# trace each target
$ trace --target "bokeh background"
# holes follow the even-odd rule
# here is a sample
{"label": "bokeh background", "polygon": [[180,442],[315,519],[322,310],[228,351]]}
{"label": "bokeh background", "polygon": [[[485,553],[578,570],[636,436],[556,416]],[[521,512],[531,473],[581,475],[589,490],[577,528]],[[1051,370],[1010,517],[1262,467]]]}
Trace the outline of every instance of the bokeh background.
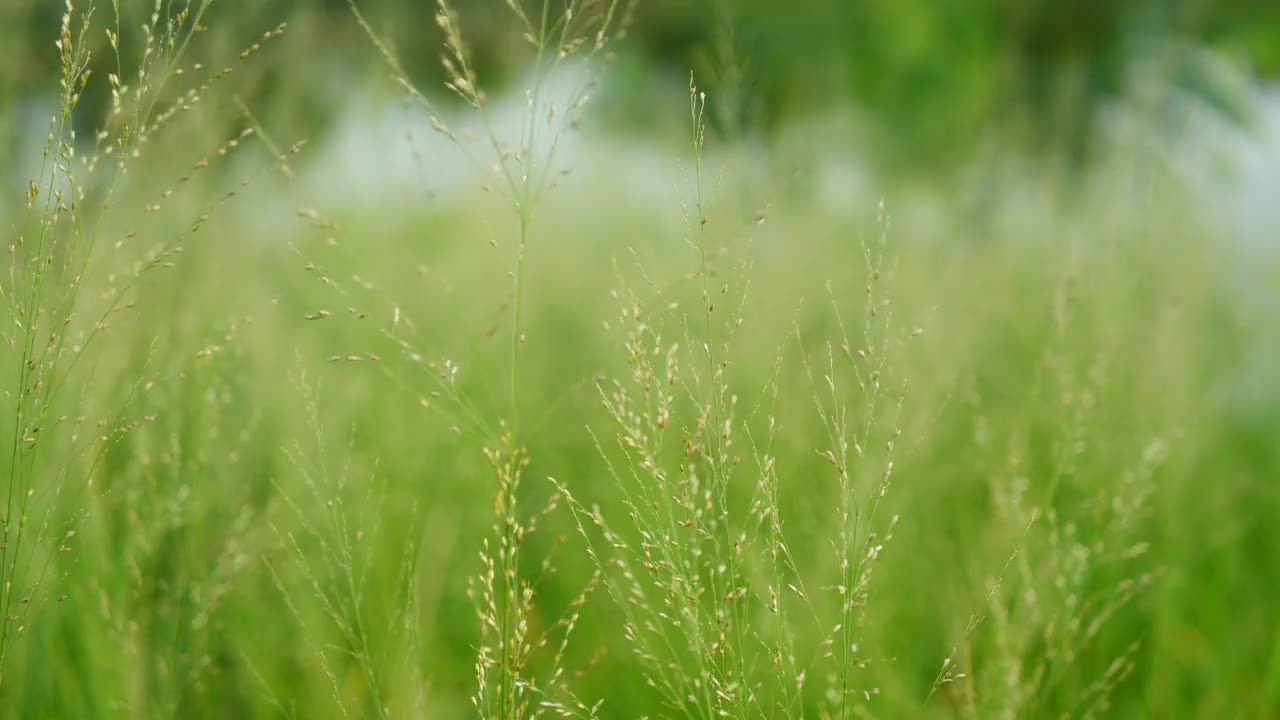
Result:
{"label": "bokeh background", "polygon": [[[770,2],[681,2],[658,0],[634,13],[631,33],[609,90],[615,129],[640,136],[678,121],[652,101],[666,83],[680,85],[691,70],[716,97],[716,127],[747,133],[768,133],[804,118],[840,110],[857,114],[865,152],[897,170],[917,170],[955,161],[988,143],[1007,151],[1090,153],[1109,105],[1129,101],[1155,83],[1165,126],[1183,123],[1179,100],[1194,99],[1234,125],[1247,125],[1256,108],[1248,103],[1266,80],[1280,74],[1280,55],[1273,38],[1278,12],[1271,4],[1250,2],[1085,2],[1064,6],[1059,3],[802,2],[785,10]],[[274,0],[237,8],[211,8],[211,26],[228,44],[287,18],[299,31],[291,42],[307,51],[256,70],[263,78],[246,92],[295,108],[300,126],[324,130],[352,90],[361,90],[371,68],[366,37],[353,25],[348,4],[337,0],[306,5]],[[4,8],[4,41],[12,56],[4,74],[6,97],[40,97],[57,74],[57,55],[39,51],[63,11],[62,4],[15,0]],[[477,69],[493,88],[511,87],[527,69],[522,32],[503,3],[458,3]],[[429,87],[443,81],[432,8],[390,0],[362,4],[415,79]],[[153,10],[147,2],[119,8],[126,27],[144,22]],[[112,19],[110,6],[98,11],[100,25]],[[98,32],[91,42],[105,50],[106,37]]]}
{"label": "bokeh background", "polygon": [[[893,317],[884,385],[902,388],[902,409],[873,416],[903,429],[888,509],[899,518],[868,597],[863,717],[1280,717],[1280,32],[1280,3],[1240,1],[655,0],[637,3],[553,164],[566,172],[539,202],[529,238],[520,378],[511,408],[512,272],[520,219],[495,184],[478,114],[445,89],[444,39],[433,2],[360,1],[368,25],[460,140],[440,135],[343,0],[210,2],[166,83],[146,87],[155,109],[178,108],[120,176],[84,170],[83,230],[60,241],[84,268],[60,278],[83,296],[64,327],[72,341],[40,441],[6,459],[7,491],[34,489],[22,519],[41,531],[5,572],[22,579],[0,685],[0,716],[40,718],[472,717],[478,623],[467,589],[493,522],[495,477],[482,451],[517,410],[530,459],[521,514],[536,512],[561,480],[581,499],[625,518],[621,496],[594,438],[615,434],[596,385],[629,373],[619,312],[630,292],[674,340],[687,340],[702,270],[688,240],[703,226],[713,249],[709,270],[743,320],[726,377],[746,405],[777,390],[777,455],[794,552],[818,565],[831,544],[835,498],[814,399],[823,389],[804,369],[839,345],[847,317],[859,335],[869,258],[878,256]],[[11,264],[3,285],[17,328],[6,332],[4,437],[25,444],[21,301],[32,217],[22,194],[50,168],[43,150],[58,103],[60,2],[7,0],[0,5],[0,217]],[[587,605],[566,656],[574,690],[607,718],[684,717],[649,686],[621,631],[619,610],[601,591]],[[83,41],[93,70],[69,124],[80,161],[93,157],[97,131],[118,132],[107,74],[130,80],[146,60],[143,26],[203,5],[123,1],[97,5]],[[459,0],[454,5],[495,133],[518,144],[536,71],[519,23],[503,0]],[[550,557],[556,570],[540,583],[533,625],[548,629],[594,569],[564,503],[526,543],[530,572]],[[689,77],[707,97],[701,180],[695,179]],[[588,71],[570,62],[544,76],[545,98],[572,98]],[[437,380],[453,371],[468,410],[460,415]],[[814,682],[806,716],[825,717],[821,683]],[[964,675],[935,688],[944,659]],[[18,532],[19,513],[8,511],[5,542]],[[105,30],[122,27],[118,58]],[[343,628],[362,626],[359,650]]]}

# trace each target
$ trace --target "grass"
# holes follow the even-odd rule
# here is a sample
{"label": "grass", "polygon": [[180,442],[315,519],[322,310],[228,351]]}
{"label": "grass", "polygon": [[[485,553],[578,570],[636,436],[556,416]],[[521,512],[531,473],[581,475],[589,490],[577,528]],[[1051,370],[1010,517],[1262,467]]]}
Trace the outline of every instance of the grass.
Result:
{"label": "grass", "polygon": [[[242,41],[233,68],[202,53],[228,44],[197,5],[160,14],[142,35],[116,25],[114,7],[65,17],[58,49],[66,78],[43,172],[0,211],[13,238],[4,292],[13,322],[3,347],[12,449],[5,474],[0,710],[4,717],[968,717],[1275,717],[1280,701],[1276,600],[1280,593],[1276,425],[1279,378],[1271,367],[1273,309],[1248,300],[1231,273],[1238,256],[1155,159],[1127,151],[1070,182],[1043,171],[982,167],[999,204],[975,215],[952,188],[902,185],[828,204],[792,172],[824,149],[779,136],[760,165],[706,126],[707,97],[692,83],[670,112],[689,112],[669,206],[646,204],[593,162],[565,176],[561,159],[631,14],[621,3],[509,5],[507,19],[526,34],[532,77],[519,134],[504,137],[466,52],[466,27],[446,2],[436,16],[449,84],[464,115],[414,83],[359,4],[352,17],[392,82],[476,169],[475,187],[451,202],[316,205],[302,195],[313,138],[297,136],[286,115],[252,106],[253,68],[292,51],[283,25]],[[106,135],[72,140],[81,92],[102,82]],[[82,44],[101,24],[142,49],[91,56]],[[547,78],[558,63],[582,73],[571,97],[555,97]]]}

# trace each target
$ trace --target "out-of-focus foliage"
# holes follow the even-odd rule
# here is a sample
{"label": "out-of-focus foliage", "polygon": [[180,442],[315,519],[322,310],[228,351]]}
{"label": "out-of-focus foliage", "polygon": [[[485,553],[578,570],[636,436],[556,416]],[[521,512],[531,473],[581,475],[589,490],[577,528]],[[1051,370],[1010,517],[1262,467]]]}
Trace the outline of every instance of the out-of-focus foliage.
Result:
{"label": "out-of-focus foliage", "polygon": [[[613,117],[640,124],[651,110],[655,78],[679,81],[692,67],[719,101],[713,120],[724,128],[765,131],[791,118],[847,107],[855,109],[881,162],[890,167],[938,166],[990,141],[1034,152],[1059,151],[1078,161],[1093,148],[1100,108],[1133,92],[1134,77],[1147,77],[1203,100],[1236,122],[1247,120],[1233,83],[1206,49],[1218,51],[1240,69],[1265,76],[1280,73],[1280,3],[1233,0],[1130,1],[1090,0],[804,0],[782,4],[772,0],[657,0],[640,4],[624,52],[634,60],[612,86],[613,101],[627,106]],[[301,115],[322,126],[333,114],[326,112],[371,62],[344,0],[297,3],[271,0],[249,4],[212,3],[207,23],[229,37],[240,38],[285,20],[306,26],[304,56],[327,69],[321,74],[289,63],[272,69],[264,77],[260,96],[279,100],[282,88]],[[0,46],[10,50],[0,74],[0,97],[11,99],[36,92],[52,78],[57,54],[40,50],[61,4],[13,0],[0,9]],[[512,80],[528,57],[528,47],[500,1],[469,0],[456,3],[480,76],[494,89]],[[359,4],[392,44],[412,75],[431,87],[441,74],[433,3],[404,0],[362,0]],[[136,28],[151,11],[151,2],[121,2],[122,26]],[[99,13],[99,25],[108,21],[109,7]]]}
{"label": "out-of-focus foliage", "polygon": [[[875,146],[896,162],[937,161],[993,136],[1038,150],[1051,148],[1079,153],[1088,150],[1101,106],[1131,92],[1135,74],[1154,74],[1174,87],[1204,99],[1239,121],[1244,111],[1228,80],[1218,76],[1204,49],[1219,47],[1247,68],[1264,74],[1280,71],[1275,42],[1280,33],[1280,9],[1267,3],[1191,3],[1028,0],[818,0],[789,4],[785,10],[771,0],[745,0],[736,3],[707,1],[680,26],[697,28],[696,35],[681,37],[678,46],[684,54],[673,62],[723,71],[727,63],[738,62],[754,96],[763,100],[763,120],[771,123],[795,114],[817,112],[850,100],[871,125]],[[680,36],[650,27],[647,40]]]}

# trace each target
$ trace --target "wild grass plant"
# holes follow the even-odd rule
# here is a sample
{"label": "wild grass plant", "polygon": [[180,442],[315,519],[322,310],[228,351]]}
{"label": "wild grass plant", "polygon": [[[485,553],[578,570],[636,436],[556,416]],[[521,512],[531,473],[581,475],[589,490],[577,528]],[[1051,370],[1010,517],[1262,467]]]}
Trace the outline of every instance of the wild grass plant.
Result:
{"label": "wild grass plant", "polygon": [[[197,507],[230,520],[229,529],[243,528],[245,517],[231,508],[209,508],[185,486],[169,484],[198,445],[184,441],[177,426],[154,440],[135,440],[155,419],[156,397],[167,397],[188,372],[218,385],[200,367],[217,346],[194,347],[176,357],[157,358],[157,353],[174,350],[157,336],[130,333],[129,322],[154,275],[173,270],[185,249],[206,234],[213,215],[250,181],[227,182],[219,170],[251,131],[179,156],[182,169],[152,173],[144,162],[184,129],[180,118],[228,84],[234,68],[213,69],[186,59],[188,46],[200,32],[209,3],[159,4],[142,25],[124,29],[118,3],[103,9],[66,2],[54,43],[60,70],[57,102],[35,177],[29,178],[21,204],[10,205],[9,273],[1,289],[12,320],[3,351],[13,372],[5,393],[14,410],[4,426],[11,443],[5,477],[0,599],[5,619],[0,625],[0,687],[7,695],[72,713],[142,702],[129,691],[110,697],[49,699],[49,685],[30,666],[42,643],[21,642],[39,622],[57,626],[86,605],[70,595],[93,587],[102,622],[119,646],[139,653],[139,679],[156,672],[196,683],[209,666],[195,639],[165,647],[120,614],[126,587],[143,592],[172,571],[150,565],[169,554],[154,545]],[[207,539],[216,557],[201,575],[183,578],[191,594],[171,609],[199,629],[227,589],[228,576],[239,564],[236,537]],[[135,369],[109,391],[87,393],[116,372],[115,357],[123,348],[135,355]],[[111,542],[120,555],[100,555],[101,547],[79,545],[83,532],[96,537],[106,527],[121,533]],[[146,701],[179,712],[180,686],[166,686]],[[285,31],[282,24],[243,50],[241,62]],[[151,485],[152,495],[116,483],[124,475]],[[85,118],[100,118],[101,125],[87,139],[77,133]],[[95,569],[87,587],[75,569],[82,561]],[[123,43],[132,42],[136,66],[125,68]],[[101,107],[81,108],[85,95],[106,99]],[[96,38],[106,35],[106,58],[95,57]],[[165,495],[173,504],[161,512],[152,503]],[[113,582],[100,575],[109,568],[120,574]],[[202,410],[194,404],[187,411],[195,418]]]}
{"label": "wild grass plant", "polygon": [[[1078,196],[1034,170],[1007,180],[994,165],[974,171],[995,196],[1018,198],[981,216],[955,187],[891,185],[830,204],[804,169],[839,147],[783,134],[763,149],[733,144],[747,129],[708,117],[741,103],[677,86],[673,114],[689,103],[668,205],[648,205],[613,165],[566,151],[630,18],[650,9],[603,2],[495,4],[524,40],[531,72],[512,133],[466,48],[471,5],[436,5],[447,85],[439,97],[408,77],[378,5],[354,5],[351,24],[422,121],[472,164],[479,180],[441,201],[423,191],[373,207],[306,199],[313,150],[322,144],[238,81],[268,52],[284,55],[298,23],[246,40],[226,59],[211,4],[164,4],[140,31],[129,6],[63,16],[58,53],[66,77],[45,166],[4,220],[14,236],[4,294],[14,322],[6,336],[14,461],[6,470],[4,622],[0,707],[3,717],[775,717],[1271,717],[1280,698],[1273,604],[1280,547],[1266,518],[1276,509],[1273,377],[1265,369],[1240,390],[1242,359],[1274,350],[1222,271],[1230,257],[1178,186],[1151,168],[1099,167],[1079,182],[1108,191]],[[391,154],[411,153],[398,138],[382,138]]]}
{"label": "wild grass plant", "polygon": [[[480,553],[481,571],[467,585],[480,626],[480,641],[475,653],[476,691],[471,701],[483,718],[537,718],[549,713],[565,717],[594,717],[599,706],[578,698],[567,684],[562,659],[580,611],[596,582],[592,577],[554,625],[539,632],[532,628],[538,585],[554,569],[550,557],[531,564],[521,558],[521,549],[542,518],[555,509],[558,498],[553,493],[541,510],[530,512],[522,501],[521,484],[530,462],[521,427],[521,355],[527,340],[522,316],[526,304],[527,260],[535,211],[544,193],[553,188],[564,172],[556,165],[561,138],[574,127],[596,87],[595,82],[609,44],[624,32],[630,11],[622,2],[571,2],[556,10],[544,2],[540,12],[527,12],[519,2],[506,3],[531,50],[532,76],[525,97],[528,108],[514,142],[500,136],[487,112],[488,100],[470,60],[457,12],[444,0],[439,0],[434,19],[444,38],[445,87],[474,112],[492,160],[490,181],[511,205],[517,233],[511,246],[508,399],[505,413],[487,417],[455,382],[460,368],[452,360],[426,361],[412,336],[413,323],[396,303],[390,306],[390,326],[381,330],[411,363],[423,370],[433,386],[430,396],[445,403],[444,409],[479,442],[494,474],[493,525]],[[418,89],[354,2],[350,3],[353,15],[382,56],[397,85],[426,112],[432,129],[453,141],[482,167],[467,135],[462,137],[446,124],[431,98]],[[572,62],[581,66],[582,81],[565,97],[547,97],[544,87],[553,71]],[[532,659],[546,653],[552,659],[544,668],[536,668]],[[324,319],[328,311],[319,311],[308,319]]]}
{"label": "wild grass plant", "polygon": [[[691,196],[684,213],[698,295],[685,304],[658,288],[616,294],[622,305],[619,321],[630,372],[597,388],[616,427],[615,443],[595,439],[624,500],[626,529],[615,529],[596,505],[573,501],[581,533],[589,539],[590,552],[626,619],[625,634],[646,670],[646,681],[675,713],[690,717],[799,717],[815,711],[830,717],[851,717],[880,691],[858,672],[877,657],[863,644],[861,631],[870,602],[872,574],[897,519],[878,517],[877,510],[891,483],[900,387],[883,374],[893,335],[889,302],[882,294],[886,235],[864,246],[865,296],[853,337],[841,319],[838,338],[813,344],[797,324],[794,339],[824,433],[811,449],[829,464],[832,536],[816,558],[799,556],[788,541],[780,487],[793,468],[781,465],[775,451],[779,384],[791,354],[782,352],[760,388],[734,388],[729,381],[749,278],[743,267],[719,267],[708,231],[711,193],[703,176],[706,96],[690,83],[690,117],[693,129]],[[832,292],[834,317],[842,318],[839,297]]]}

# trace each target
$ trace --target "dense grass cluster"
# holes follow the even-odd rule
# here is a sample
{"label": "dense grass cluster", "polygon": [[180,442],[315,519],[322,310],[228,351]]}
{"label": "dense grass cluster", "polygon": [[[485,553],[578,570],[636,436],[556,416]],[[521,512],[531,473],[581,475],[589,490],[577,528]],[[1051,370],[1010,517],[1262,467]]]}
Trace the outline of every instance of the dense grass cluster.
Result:
{"label": "dense grass cluster", "polygon": [[[0,207],[10,242],[3,355],[5,400],[0,602],[0,717],[448,718],[1275,717],[1280,710],[1280,486],[1280,372],[1275,367],[1277,307],[1240,278],[1280,279],[1264,253],[1251,273],[1156,152],[1124,144],[1085,172],[993,161],[940,186],[905,184],[828,203],[815,158],[842,150],[781,133],[760,147],[718,138],[695,80],[669,110],[687,117],[687,132],[664,151],[678,162],[667,207],[631,193],[610,160],[572,169],[564,162],[640,5],[617,0],[507,1],[503,9],[525,38],[530,71],[517,133],[496,115],[449,1],[432,8],[451,101],[410,77],[372,19],[353,1],[351,22],[418,120],[475,170],[475,182],[442,199],[420,189],[376,203],[316,203],[306,177],[315,138],[296,137],[288,116],[250,107],[254,63],[279,62],[291,49],[285,23],[227,46],[205,1],[160,3],[141,28],[122,24],[120,7],[74,8],[69,0],[54,40],[62,77],[44,149],[23,148],[36,169]],[[432,166],[412,138],[385,138],[385,155],[412,154],[427,177]]]}

